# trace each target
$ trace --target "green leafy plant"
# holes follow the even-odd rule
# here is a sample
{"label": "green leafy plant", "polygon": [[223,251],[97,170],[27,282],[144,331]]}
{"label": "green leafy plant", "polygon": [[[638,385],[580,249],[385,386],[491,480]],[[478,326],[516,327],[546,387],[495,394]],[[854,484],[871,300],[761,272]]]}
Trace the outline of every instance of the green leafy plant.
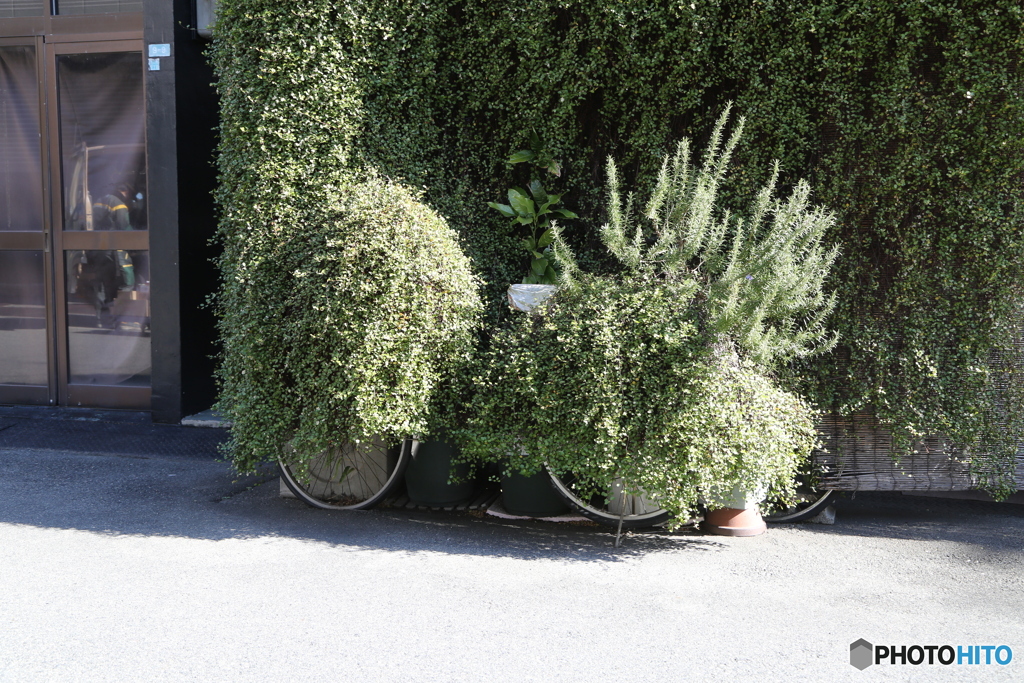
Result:
{"label": "green leafy plant", "polygon": [[473,380],[476,390],[469,410],[470,420],[455,434],[463,445],[463,457],[474,462],[497,461],[508,470],[531,474],[544,468],[563,476],[569,473],[589,486],[589,492],[607,495],[612,481],[622,481],[626,493],[656,499],[658,504],[674,513],[677,524],[691,517],[701,499],[714,499],[737,486],[746,491],[763,490],[769,499],[782,505],[793,497],[793,476],[815,444],[814,411],[798,397],[779,388],[764,371],[748,361],[716,355],[711,339],[699,332],[699,307],[692,295],[670,283],[655,287],[634,280],[585,275],[570,289],[557,293],[557,303],[542,316],[520,315],[493,339],[491,347],[479,358]]}
{"label": "green leafy plant", "polygon": [[[531,257],[530,271],[523,281],[526,284],[554,284],[558,276],[550,252],[550,245],[554,237],[551,221],[553,216],[571,219],[579,216],[566,209],[553,208],[561,202],[561,195],[548,194],[539,178],[533,178],[529,184],[529,194],[521,188],[515,187],[508,190],[508,205],[488,201],[488,206],[496,210],[503,216],[511,219],[513,224],[529,226],[530,234],[522,240],[522,245]],[[536,133],[531,133],[531,149],[521,150],[513,154],[508,160],[509,166],[526,162],[557,177],[561,174],[560,164],[543,145]]]}
{"label": "green leafy plant", "polygon": [[348,180],[320,197],[323,218],[316,222],[279,222],[273,232],[241,231],[226,237],[222,269],[232,276],[225,279],[217,304],[225,346],[219,373],[223,392],[218,407],[233,423],[231,447],[235,467],[244,472],[264,461],[276,459],[289,440],[301,459],[346,442],[370,441],[378,435],[388,440],[442,431],[439,422],[450,408],[453,381],[472,355],[481,308],[477,282],[455,236],[443,219],[421,202],[417,193],[373,175],[363,181]]}
{"label": "green leafy plant", "polygon": [[743,129],[742,118],[723,147],[722,136],[729,114],[728,108],[718,120],[700,166],[691,170],[687,141],[665,163],[649,202],[639,214],[631,197],[623,208],[615,164],[609,162],[608,223],[601,229],[602,244],[623,264],[620,274],[598,275],[582,272],[556,228],[553,254],[562,266],[562,282],[553,305],[535,317],[522,316],[497,336],[476,369],[476,394],[467,427],[461,431],[467,457],[485,460],[508,454],[510,468],[530,475],[544,465],[557,474],[571,473],[601,492],[620,480],[628,493],[652,497],[685,521],[701,499],[721,499],[731,490],[765,490],[773,501],[784,503],[793,495],[793,475],[815,445],[814,412],[802,399],[778,387],[766,369],[772,364],[829,350],[836,341],[823,322],[836,300],[823,289],[837,249],[826,247],[822,238],[834,219],[827,211],[810,205],[808,184],[800,182],[786,201],[774,198],[778,166],[743,216],[722,209],[716,195]]}
{"label": "green leafy plant", "polygon": [[530,148],[518,151],[509,157],[508,162],[510,166],[522,163],[531,163],[538,169],[545,171],[555,177],[560,177],[562,168],[560,162],[554,158],[553,154],[544,144],[541,139],[535,131],[531,131],[529,135]]}
{"label": "green leafy plant", "polygon": [[[750,360],[767,367],[799,357],[815,355],[832,349],[838,339],[824,323],[836,304],[835,294],[826,293],[823,285],[838,254],[838,246],[826,247],[823,240],[835,221],[830,211],[810,205],[810,185],[801,179],[786,201],[775,198],[780,166],[774,162],[769,181],[760,189],[745,216],[720,208],[719,190],[746,123],[741,117],[724,146],[722,136],[731,111],[730,104],[718,119],[699,168],[691,168],[689,140],[682,140],[673,156],[665,158],[651,197],[641,213],[635,209],[632,193],[624,204],[615,160],[608,158],[608,222],[601,229],[601,240],[626,270],[627,277],[656,286],[669,280],[694,297],[701,309],[699,328],[719,343],[738,347]],[[573,287],[573,274],[579,271],[565,242],[560,239],[555,252],[565,264],[564,286]]]}

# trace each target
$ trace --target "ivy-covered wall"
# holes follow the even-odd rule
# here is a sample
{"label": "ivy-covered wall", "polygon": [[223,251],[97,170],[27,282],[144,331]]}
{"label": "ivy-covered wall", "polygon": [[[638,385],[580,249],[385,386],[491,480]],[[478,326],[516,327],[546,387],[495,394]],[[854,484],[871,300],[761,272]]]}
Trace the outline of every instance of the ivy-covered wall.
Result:
{"label": "ivy-covered wall", "polygon": [[214,55],[222,101],[221,179],[222,237],[250,251],[281,226],[318,220],[322,187],[366,166],[426,191],[424,199],[456,229],[490,291],[492,323],[502,315],[501,293],[509,282],[519,282],[527,268],[517,233],[484,202],[500,200],[511,183],[524,183],[523,169],[504,162],[535,131],[562,162],[563,172],[548,190],[566,192],[562,204],[582,216],[568,226],[570,241],[585,255],[602,220],[602,174],[607,154],[616,156],[625,184],[647,189],[662,157],[681,136],[691,136],[699,150],[728,100],[749,123],[726,193],[748,197],[765,179],[773,159],[781,160],[784,186],[804,176],[838,219],[833,238],[843,245],[832,283],[840,295],[834,323],[842,335],[838,353],[800,370],[812,380],[805,387],[825,405],[844,411],[870,406],[903,437],[940,430],[967,444],[984,433],[1008,446],[1014,434],[993,431],[996,422],[1021,422],[1011,390],[1020,383],[990,373],[990,355],[1020,331],[1022,265],[1024,261],[1024,12],[1018,0],[809,0],[799,3],[764,0],[524,0],[514,3],[468,0],[222,0]]}

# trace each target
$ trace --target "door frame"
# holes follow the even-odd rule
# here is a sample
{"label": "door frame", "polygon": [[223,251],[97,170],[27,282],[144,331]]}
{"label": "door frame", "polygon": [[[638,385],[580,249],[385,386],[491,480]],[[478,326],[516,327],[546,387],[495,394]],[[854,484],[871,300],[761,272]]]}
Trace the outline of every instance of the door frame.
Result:
{"label": "door frame", "polygon": [[[162,59],[162,69],[144,71],[146,94],[147,178],[151,196],[147,197],[150,250],[152,373],[150,404],[141,408],[150,412],[155,423],[178,423],[186,406],[194,412],[207,407],[216,391],[207,386],[207,361],[196,366],[195,349],[199,347],[207,358],[217,351],[205,318],[201,323],[192,318],[181,319],[180,264],[187,262],[194,268],[210,268],[206,257],[198,261],[192,244],[184,252],[179,240],[183,234],[196,245],[205,245],[216,228],[209,194],[216,182],[210,177],[189,189],[204,195],[187,206],[203,205],[200,213],[188,208],[189,228],[181,233],[179,222],[179,152],[178,109],[183,106],[217,110],[216,95],[208,85],[214,79],[203,53],[203,47],[188,28],[192,20],[187,3],[158,0],[143,0],[142,12],[98,15],[44,16],[0,19],[0,37],[17,39],[23,45],[39,38],[46,42],[58,42],[112,39],[142,39],[145,44],[171,45],[172,57]],[[208,122],[205,116],[189,116],[188,121],[200,121],[204,130],[195,132],[204,150],[200,155],[193,145],[186,145],[187,174],[200,165],[206,174],[217,142],[209,131],[217,121]],[[0,386],[0,403],[32,403],[36,399],[5,396]],[[183,363],[185,355],[202,376],[186,376]],[[196,306],[205,295],[189,289],[189,306]],[[205,246],[197,250],[214,256],[216,248]],[[56,394],[47,401],[44,386],[42,403],[57,403]],[[213,283],[217,276],[204,270],[202,275]],[[37,46],[37,61],[42,66],[42,48]],[[176,84],[180,78],[188,84],[181,89]],[[202,85],[187,80],[201,78]]]}
{"label": "door frame", "polygon": [[[48,166],[50,179],[49,212],[51,217],[52,253],[51,260],[54,308],[57,400],[59,405],[144,409],[150,408],[151,387],[130,387],[114,385],[74,384],[70,376],[68,304],[65,257],[68,250],[149,250],[149,231],[65,231],[63,225],[65,190],[61,141],[57,62],[60,55],[94,54],[120,52],[138,52],[140,80],[145,103],[145,89],[143,43],[141,39],[111,39],[103,34],[84,35],[78,34],[47,38],[44,44],[44,79],[47,100],[45,136],[48,140]],[[149,365],[152,369],[152,345]]]}
{"label": "door frame", "polygon": [[[150,410],[152,388],[111,385],[75,384],[70,381],[68,327],[68,302],[65,259],[67,250],[149,250],[149,231],[65,231],[63,226],[64,206],[63,162],[61,149],[57,60],[60,55],[120,52],[138,52],[144,102],[146,85],[142,39],[138,35],[128,38],[122,33],[70,34],[17,37],[0,37],[0,46],[34,47],[38,104],[42,231],[0,232],[0,251],[43,251],[48,386],[0,384],[0,403],[75,406],[85,406]],[[143,121],[143,132],[148,128],[147,121]]]}

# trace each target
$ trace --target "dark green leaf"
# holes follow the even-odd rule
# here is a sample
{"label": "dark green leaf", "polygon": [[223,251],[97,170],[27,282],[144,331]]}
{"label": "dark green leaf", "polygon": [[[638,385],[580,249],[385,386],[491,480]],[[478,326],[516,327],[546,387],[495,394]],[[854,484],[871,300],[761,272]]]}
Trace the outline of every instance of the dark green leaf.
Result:
{"label": "dark green leaf", "polygon": [[520,217],[528,217],[532,218],[535,214],[535,207],[534,203],[527,195],[517,188],[509,189],[508,195],[511,207]]}
{"label": "dark green leaf", "polygon": [[543,203],[548,201],[548,196],[539,180],[534,180],[530,183],[529,188],[530,192],[535,200],[539,203]]}
{"label": "dark green leaf", "polygon": [[492,208],[500,212],[504,216],[508,218],[515,217],[516,214],[510,206],[493,202],[488,202],[487,205]]}
{"label": "dark green leaf", "polygon": [[522,150],[515,153],[508,158],[508,163],[515,164],[526,162],[530,162],[535,159],[535,155],[533,151],[529,150]]}

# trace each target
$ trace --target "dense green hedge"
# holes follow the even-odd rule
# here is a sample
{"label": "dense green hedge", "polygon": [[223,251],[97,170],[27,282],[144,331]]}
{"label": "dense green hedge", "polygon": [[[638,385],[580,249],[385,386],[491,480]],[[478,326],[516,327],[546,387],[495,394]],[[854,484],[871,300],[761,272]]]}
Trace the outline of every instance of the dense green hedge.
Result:
{"label": "dense green hedge", "polygon": [[279,226],[257,241],[237,238],[229,243],[221,264],[229,283],[220,298],[221,328],[226,349],[221,367],[222,393],[219,407],[232,423],[233,460],[241,471],[280,456],[282,444],[290,441],[298,458],[309,457],[341,442],[370,441],[380,435],[397,440],[409,435],[439,433],[438,419],[450,408],[457,378],[472,359],[481,308],[478,286],[456,236],[443,219],[402,186],[372,175],[361,182],[346,182],[318,196],[324,216],[319,222]]}
{"label": "dense green hedge", "polygon": [[516,233],[484,202],[502,199],[509,184],[524,180],[503,161],[535,130],[563,163],[563,174],[549,190],[566,192],[562,204],[580,215],[567,236],[584,258],[594,250],[604,159],[614,153],[627,186],[648,189],[662,154],[686,134],[701,148],[726,100],[750,123],[725,193],[749,197],[774,158],[781,160],[783,187],[805,176],[838,218],[832,238],[843,245],[833,281],[840,298],[834,319],[843,339],[837,355],[802,369],[818,402],[845,412],[870,406],[906,441],[915,434],[942,431],[961,444],[1008,445],[1021,430],[1020,403],[990,371],[990,356],[1019,331],[1024,228],[1022,173],[1024,166],[1024,71],[1020,67],[1024,14],[1018,0],[861,0],[653,2],[648,0],[529,0],[502,4],[484,0],[224,0],[214,53],[223,105],[221,173],[224,238],[256,245],[278,225],[316,220],[319,188],[348,171],[369,166],[426,191],[425,199],[457,230],[490,290],[490,320],[501,318],[500,291],[526,271]]}

